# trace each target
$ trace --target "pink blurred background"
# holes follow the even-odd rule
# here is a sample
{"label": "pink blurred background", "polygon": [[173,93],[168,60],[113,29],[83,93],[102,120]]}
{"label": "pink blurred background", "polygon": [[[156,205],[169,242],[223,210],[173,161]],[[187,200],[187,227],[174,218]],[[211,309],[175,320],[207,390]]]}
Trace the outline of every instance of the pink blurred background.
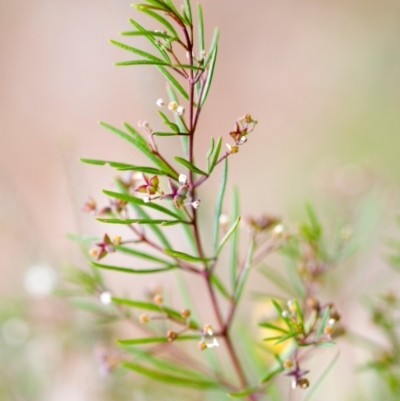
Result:
{"label": "pink blurred background", "polygon": [[[221,1],[203,0],[203,6],[209,43],[213,26],[221,28],[219,58],[212,89],[199,128],[196,151],[201,159],[208,148],[210,136],[227,135],[237,117],[249,112],[259,120],[259,125],[239,154],[231,160],[230,182],[240,184],[244,214],[267,212],[297,219],[305,200],[329,203],[331,211],[344,209],[353,202],[360,204],[360,194],[366,195],[366,207],[374,231],[372,238],[393,231],[393,216],[399,213],[400,85],[400,3],[394,0],[370,1],[303,1],[235,0]],[[127,0],[76,1],[38,0],[31,2],[2,0],[0,4],[0,122],[0,295],[7,296],[24,291],[22,283],[26,268],[35,263],[45,262],[57,267],[64,263],[79,260],[79,250],[63,236],[68,232],[99,235],[101,228],[79,210],[89,194],[101,199],[101,188],[110,187],[114,174],[111,169],[84,165],[78,162],[79,157],[117,160],[132,163],[142,159],[134,149],[99,126],[96,121],[103,120],[115,126],[126,120],[133,125],[142,118],[161,128],[156,113],[156,99],[166,96],[163,78],[155,68],[113,67],[113,62],[127,59],[128,55],[107,42],[111,38],[134,44],[132,38],[119,39],[117,33],[129,29],[128,17],[135,17],[145,24],[146,17],[136,14]],[[361,275],[367,288],[372,288],[377,272],[373,267],[356,275],[353,281],[345,285],[351,292]],[[205,209],[212,206],[206,199],[213,194],[218,184],[217,179],[204,189]],[[378,247],[371,255],[375,268],[381,268],[381,251]],[[345,399],[335,395],[332,400]],[[347,386],[342,395],[348,394]]]}

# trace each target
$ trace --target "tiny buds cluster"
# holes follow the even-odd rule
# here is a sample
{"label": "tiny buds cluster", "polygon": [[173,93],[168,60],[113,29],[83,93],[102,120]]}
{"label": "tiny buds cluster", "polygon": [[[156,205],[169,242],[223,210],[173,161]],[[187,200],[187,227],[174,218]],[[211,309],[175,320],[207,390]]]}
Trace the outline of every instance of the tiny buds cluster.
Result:
{"label": "tiny buds cluster", "polygon": [[159,294],[155,294],[153,298],[153,302],[158,305],[162,305],[163,301],[163,297]]}
{"label": "tiny buds cluster", "polygon": [[296,313],[296,308],[295,301],[293,300],[288,300],[287,303],[288,310],[293,314]]}
{"label": "tiny buds cluster", "polygon": [[304,389],[308,387],[309,387],[309,380],[305,377],[304,377],[309,371],[304,370],[300,369],[298,364],[297,362],[292,364],[295,366],[288,372],[284,374],[287,376],[291,376],[292,378],[292,388],[294,389],[298,387]]}
{"label": "tiny buds cluster", "polygon": [[110,305],[112,302],[112,295],[109,291],[105,291],[100,294],[100,302],[104,305]]}
{"label": "tiny buds cluster", "polygon": [[252,228],[257,231],[268,231],[280,224],[280,220],[276,217],[270,216],[265,214],[255,218],[251,217],[247,217],[246,219],[246,223]]}
{"label": "tiny buds cluster", "polygon": [[213,335],[213,333],[212,326],[208,324],[207,324],[205,325],[204,325],[203,329],[203,333],[206,334],[211,335],[209,336]]}
{"label": "tiny buds cluster", "polygon": [[153,132],[153,130],[148,122],[146,121],[139,120],[138,123],[138,127],[144,129],[147,133],[151,135]]}
{"label": "tiny buds cluster", "polygon": [[180,174],[178,180],[180,184],[185,185],[187,184],[187,176],[184,174]]}
{"label": "tiny buds cluster", "polygon": [[206,350],[207,349],[207,345],[205,341],[201,340],[203,341],[200,341],[198,344],[198,348],[202,351]]}
{"label": "tiny buds cluster", "polygon": [[173,199],[174,204],[178,208],[182,207],[185,203],[186,198],[189,188],[188,184],[184,184],[180,186],[175,185],[171,178],[168,179],[168,184],[170,191],[171,192],[167,194],[163,194],[161,197],[162,199],[166,198]]}
{"label": "tiny buds cluster", "polygon": [[306,306],[309,311],[316,311],[318,312],[320,308],[320,305],[318,300],[312,297],[310,297],[306,299]]}
{"label": "tiny buds cluster", "polygon": [[150,316],[147,314],[142,314],[139,316],[139,320],[141,324],[145,324],[149,322],[150,320]]}
{"label": "tiny buds cluster", "polygon": [[191,314],[190,310],[186,309],[183,309],[181,312],[181,317],[184,319],[188,319],[191,315]]}
{"label": "tiny buds cluster", "polygon": [[120,245],[122,240],[121,236],[119,235],[115,235],[112,240],[112,243],[115,245]]}
{"label": "tiny buds cluster", "polygon": [[168,330],[166,334],[167,340],[170,342],[174,341],[178,336],[178,333],[174,332],[176,331]]}
{"label": "tiny buds cluster", "polygon": [[93,257],[96,257],[98,261],[99,260],[104,257],[109,253],[115,252],[115,249],[114,244],[110,239],[108,235],[109,234],[105,234],[103,238],[103,241],[99,243],[95,243],[96,247],[89,250],[89,255]]}
{"label": "tiny buds cluster", "polygon": [[97,210],[97,208],[96,201],[91,197],[89,197],[84,204],[82,208],[82,211],[89,214],[95,215]]}
{"label": "tiny buds cluster", "polygon": [[169,102],[168,104],[164,102],[164,100],[160,98],[161,99],[158,99],[156,103],[158,107],[164,107],[168,108],[168,110],[175,113],[179,116],[181,116],[184,114],[185,110],[184,106],[178,104],[177,102],[173,101]]}
{"label": "tiny buds cluster", "polygon": [[142,177],[145,182],[146,183],[140,186],[135,189],[136,192],[145,193],[149,193],[147,194],[152,195],[156,194],[159,190],[159,178],[156,174],[150,178],[148,178],[143,172]]}
{"label": "tiny buds cluster", "polygon": [[229,133],[235,143],[232,145],[227,144],[228,149],[229,153],[237,153],[239,150],[239,146],[247,142],[247,135],[254,130],[254,128],[257,123],[257,121],[252,118],[250,114],[246,114],[238,119],[235,124],[234,130]]}

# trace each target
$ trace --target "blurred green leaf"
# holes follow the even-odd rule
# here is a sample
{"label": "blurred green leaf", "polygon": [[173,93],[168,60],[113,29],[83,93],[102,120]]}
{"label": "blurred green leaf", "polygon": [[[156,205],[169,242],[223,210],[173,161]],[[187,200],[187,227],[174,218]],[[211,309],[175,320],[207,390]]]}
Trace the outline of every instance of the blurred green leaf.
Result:
{"label": "blurred green leaf", "polygon": [[[238,230],[234,230],[231,240],[230,244],[229,257],[229,272],[231,287],[234,290],[237,277],[237,269],[239,261],[239,236],[240,232],[238,228]],[[240,217],[239,191],[238,187],[234,185],[233,189],[231,206],[230,217],[231,226],[234,227],[235,223]]]}
{"label": "blurred green leaf", "polygon": [[133,274],[148,274],[152,273],[165,272],[174,269],[178,267],[177,265],[170,265],[166,267],[164,266],[162,267],[152,268],[134,269],[123,267],[114,266],[110,265],[106,265],[91,261],[91,264],[96,267],[101,269],[117,271],[119,272]]}
{"label": "blurred green leaf", "polygon": [[211,284],[215,286],[221,294],[222,295],[229,301],[233,300],[232,299],[232,297],[229,292],[226,288],[223,283],[218,277],[215,273],[214,273],[210,275],[210,280]]}
{"label": "blurred green leaf", "polygon": [[159,110],[158,112],[159,114],[162,118],[165,124],[171,128],[174,132],[179,133],[180,131],[179,126],[174,123],[171,122],[168,118],[163,112]]}
{"label": "blurred green leaf", "polygon": [[[177,40],[178,38],[169,35],[169,34],[159,31],[137,30],[139,31],[129,31],[121,32],[121,35],[126,36],[143,36],[155,38],[155,37],[159,37],[165,39],[173,40]],[[132,23],[132,20],[128,20]]]}
{"label": "blurred green leaf", "polygon": [[282,367],[279,367],[269,372],[263,377],[261,378],[260,383],[264,383],[270,380],[276,375],[284,370]]}
{"label": "blurred green leaf", "polygon": [[236,392],[228,393],[228,396],[234,398],[240,398],[245,397],[255,392],[260,390],[261,389],[257,386],[252,386],[254,387],[249,387],[245,389],[238,392]]}
{"label": "blurred green leaf", "polygon": [[184,377],[168,374],[164,372],[146,368],[137,364],[127,362],[123,362],[122,365],[126,368],[137,372],[147,376],[154,380],[163,382],[171,385],[175,385],[189,387],[196,387],[201,389],[214,388],[221,386],[218,383],[211,381],[191,379]]}
{"label": "blurred green leaf", "polygon": [[271,268],[272,267],[266,266],[261,266],[263,267],[257,270],[257,271],[267,278],[269,280],[279,288],[283,291],[290,296],[293,296],[293,291],[291,288],[291,284],[289,280],[282,276]]}
{"label": "blurred green leaf", "polygon": [[225,159],[223,165],[222,176],[217,198],[214,215],[213,243],[215,252],[217,251],[218,247],[219,236],[220,222],[219,222],[222,211],[223,201],[225,193],[227,181],[228,171],[228,161],[229,160]]}
{"label": "blurred green leaf", "polygon": [[170,225],[182,223],[186,224],[190,224],[186,221],[180,220],[176,220],[154,219],[129,219],[107,218],[96,218],[98,221],[109,224],[115,224],[128,225],[136,223],[138,224],[161,225],[165,226],[166,225]]}
{"label": "blurred green leaf", "polygon": [[216,256],[218,256],[222,250],[224,245],[235,232],[236,228],[237,229],[241,219],[239,215],[236,220],[228,231],[222,239],[217,247]]}
{"label": "blurred green leaf", "polygon": [[264,322],[257,324],[261,327],[266,328],[274,330],[287,334],[287,331],[282,328],[267,322]]}
{"label": "blurred green leaf", "polygon": [[315,382],[314,384],[309,390],[304,400],[305,401],[310,401],[315,393],[323,382],[326,377],[328,374],[332,369],[336,363],[338,359],[340,354],[339,355],[339,351],[332,360],[327,366]]}
{"label": "blurred green leaf", "polygon": [[133,53],[141,56],[150,60],[156,61],[165,64],[169,65],[169,63],[167,63],[159,58],[149,53],[122,43],[114,40],[110,40],[110,44],[111,43],[116,46]]}
{"label": "blurred green leaf", "polygon": [[255,240],[256,239],[252,238],[246,257],[243,270],[241,274],[238,278],[237,284],[235,289],[235,293],[234,297],[236,302],[240,302],[239,301],[242,295],[245,284],[247,281],[248,275],[250,270],[252,259],[254,253],[255,247]]}
{"label": "blurred green leaf", "polygon": [[178,92],[187,100],[189,100],[189,96],[185,89],[182,86],[178,81],[165,67],[161,66],[157,66],[157,67],[167,80],[171,86],[175,87]]}
{"label": "blurred green leaf", "polygon": [[324,312],[320,321],[320,323],[316,331],[315,337],[318,339],[323,334],[324,330],[324,329],[329,318],[330,312],[330,308],[329,306],[325,308]]}
{"label": "blurred green leaf", "polygon": [[184,0],[184,4],[185,14],[187,18],[190,25],[192,24],[192,13],[191,9],[190,0]]}
{"label": "blurred green leaf", "polygon": [[171,264],[170,261],[163,259],[157,257],[152,254],[139,251],[128,246],[124,245],[115,245],[115,247],[116,251],[131,255],[139,258],[157,262],[169,265]]}
{"label": "blurred green leaf", "polygon": [[[122,345],[135,345],[153,343],[164,343],[169,342],[167,337],[163,336],[164,337],[148,337],[132,339],[124,340],[118,340],[118,342]],[[195,340],[200,340],[201,336],[202,335],[196,334],[198,335],[180,335],[173,341]]]}
{"label": "blurred green leaf", "polygon": [[181,252],[170,249],[164,249],[163,251],[167,254],[176,258],[188,261],[197,262],[202,262],[209,261],[214,259],[216,258],[205,258],[194,256]]}
{"label": "blurred green leaf", "polygon": [[[182,318],[180,312],[165,306],[161,306],[150,302],[140,301],[115,297],[112,297],[112,301],[117,304],[139,309],[155,312],[168,314],[167,315],[182,322],[186,322],[186,319]],[[191,319],[189,322],[189,327],[192,329],[198,329],[199,327],[198,323]]]}

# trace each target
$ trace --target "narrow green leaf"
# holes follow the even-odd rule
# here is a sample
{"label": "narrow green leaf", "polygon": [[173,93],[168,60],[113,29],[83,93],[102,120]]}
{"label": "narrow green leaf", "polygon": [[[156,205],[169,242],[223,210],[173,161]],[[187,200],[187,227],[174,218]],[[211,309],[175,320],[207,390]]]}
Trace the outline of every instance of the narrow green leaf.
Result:
{"label": "narrow green leaf", "polygon": [[210,61],[210,60],[217,45],[219,37],[219,29],[217,28],[214,29],[213,37],[211,43],[210,48],[206,56],[205,62],[204,65],[207,66]]}
{"label": "narrow green leaf", "polygon": [[267,322],[264,322],[257,324],[261,327],[266,328],[282,332],[283,333],[287,334],[287,331],[278,326],[272,324]]}
{"label": "narrow green leaf", "polygon": [[164,249],[163,251],[167,254],[176,258],[188,261],[195,262],[203,262],[213,260],[216,258],[203,258],[195,256],[194,256],[181,252],[170,249]]}
{"label": "narrow green leaf", "polygon": [[202,96],[200,101],[200,105],[203,106],[207,98],[211,85],[214,73],[216,62],[218,50],[218,46],[217,45],[213,51],[208,70],[206,81],[204,85],[205,85]]}
{"label": "narrow green leaf", "polygon": [[255,239],[253,238],[250,244],[249,248],[247,252],[244,268],[241,275],[238,278],[237,285],[235,289],[235,294],[234,298],[237,303],[240,299],[242,295],[243,291],[250,269],[253,256],[255,248]]}
{"label": "narrow green leaf", "polygon": [[177,268],[177,266],[175,265],[171,265],[167,267],[148,268],[140,269],[134,269],[128,268],[109,265],[106,265],[91,261],[91,264],[95,267],[107,270],[111,270],[125,273],[140,274],[147,274],[160,272],[164,272]]}
{"label": "narrow green leaf", "polygon": [[304,400],[305,401],[310,401],[315,393],[323,382],[326,377],[332,369],[336,363],[340,355],[339,351],[336,355],[328,365],[317,379],[314,384],[309,390]]}
{"label": "narrow green leaf", "polygon": [[171,10],[164,1],[160,0],[144,0],[152,5],[159,8],[167,12],[171,11]]}
{"label": "narrow green leaf", "polygon": [[299,333],[293,332],[291,333],[289,333],[281,337],[274,342],[274,345],[276,345],[289,339],[294,337]]}
{"label": "narrow green leaf", "polygon": [[115,247],[116,251],[131,255],[143,259],[154,261],[165,264],[169,265],[172,263],[171,262],[164,259],[159,258],[151,254],[136,250],[125,245],[115,245]]}
{"label": "narrow green leaf", "polygon": [[336,344],[335,342],[327,341],[322,341],[324,342],[319,342],[314,345],[320,348],[331,348],[337,345]]}
{"label": "narrow green leaf", "polygon": [[[143,301],[139,301],[121,298],[116,297],[112,297],[113,303],[130,307],[159,313],[161,312],[167,314],[168,316],[186,323],[186,320],[182,318],[180,312],[177,311],[168,307],[162,306],[162,307],[153,303]],[[199,328],[199,324],[193,320],[189,320],[189,326],[191,329],[195,329]]]}
{"label": "narrow green leaf", "polygon": [[[163,56],[166,61],[170,62],[170,59],[167,53],[157,42],[152,36],[145,36],[149,41],[160,53]],[[129,19],[129,22],[138,29],[138,30],[143,32],[146,31],[140,24],[135,21],[131,19]]]}
{"label": "narrow green leaf", "polygon": [[198,28],[198,40],[199,46],[198,44],[199,49],[199,53],[203,51],[205,49],[204,42],[204,31],[203,14],[202,7],[200,3],[198,3],[197,6],[197,16],[198,20],[197,24]]}
{"label": "narrow green leaf", "polygon": [[[230,244],[229,257],[229,273],[231,284],[231,288],[234,289],[237,277],[237,270],[239,258],[239,230],[234,230],[231,240]],[[234,185],[233,189],[232,202],[231,208],[230,219],[232,227],[233,227],[235,223],[240,217],[239,192],[238,187]]]}
{"label": "narrow green leaf", "polygon": [[230,301],[232,300],[232,296],[231,295],[222,282],[217,276],[214,272],[213,274],[210,275],[210,280],[211,282],[228,301]]}
{"label": "narrow green leaf", "polygon": [[114,40],[110,40],[110,44],[111,43],[116,46],[133,53],[141,56],[148,59],[160,62],[160,63],[169,65],[170,64],[149,53],[122,43]]}
{"label": "narrow green leaf", "polygon": [[252,386],[254,387],[249,387],[245,389],[238,392],[228,393],[228,396],[234,398],[240,398],[245,397],[256,392],[260,390],[261,389],[257,386]]}
{"label": "narrow green leaf", "polygon": [[211,142],[210,149],[207,151],[206,156],[207,162],[208,160],[212,154],[214,150],[215,142],[213,137],[211,137]]}
{"label": "narrow green leaf", "polygon": [[128,194],[120,193],[112,191],[107,190],[103,190],[103,193],[111,197],[125,201],[131,204],[134,204],[146,207],[151,208],[160,212],[168,215],[178,220],[183,220],[181,216],[174,212],[164,207],[159,204],[154,202],[150,202],[146,203],[141,199]]}
{"label": "narrow green leaf", "polygon": [[214,215],[214,220],[213,241],[215,252],[218,248],[219,232],[220,225],[219,221],[222,210],[224,196],[226,188],[228,172],[228,162],[227,157],[224,161],[223,166],[221,182],[218,193]]}
{"label": "narrow green leaf", "polygon": [[225,244],[235,231],[237,228],[239,224],[241,219],[239,215],[236,220],[232,226],[222,239],[219,244],[217,250],[216,255],[218,256],[220,253],[222,249]]}
{"label": "narrow green leaf", "polygon": [[153,132],[152,135],[159,136],[176,136],[180,135],[179,132]]}
{"label": "narrow green leaf", "polygon": [[145,36],[154,38],[155,37],[159,37],[164,39],[168,39],[177,40],[177,38],[169,35],[165,33],[159,31],[155,32],[157,31],[139,30],[141,31],[129,31],[121,32],[121,35],[126,36]]}
{"label": "narrow green leaf", "polygon": [[178,33],[176,31],[170,22],[157,13],[153,11],[144,5],[140,4],[135,5],[135,6],[138,10],[143,12],[155,19],[167,28],[171,33],[173,37],[179,37]]}
{"label": "narrow green leaf", "polygon": [[316,338],[318,339],[322,335],[327,322],[329,318],[330,312],[331,307],[326,307],[323,314],[319,325],[316,332],[315,337]]}
{"label": "narrow green leaf", "polygon": [[300,324],[302,328],[303,331],[304,329],[304,320],[303,313],[297,300],[298,299],[294,299],[293,301],[294,303],[296,314],[298,321]]}
{"label": "narrow green leaf", "polygon": [[141,65],[169,65],[169,63],[163,61],[147,60],[129,60],[131,61],[127,61],[117,62],[113,64],[116,66],[122,66]]}
{"label": "narrow green leaf", "polygon": [[279,367],[267,373],[260,381],[260,383],[264,383],[270,380],[277,374],[283,371],[284,369],[281,367]]}
{"label": "narrow green leaf", "polygon": [[178,162],[183,165],[187,168],[193,172],[197,174],[208,176],[208,174],[198,168],[191,163],[187,160],[177,156],[173,158]]}
{"label": "narrow green leaf", "polygon": [[137,372],[149,377],[154,380],[160,381],[171,385],[175,385],[187,387],[194,387],[202,389],[213,388],[219,387],[220,385],[212,381],[201,380],[191,379],[174,375],[168,374],[164,372],[151,369],[135,364],[127,362],[123,362],[122,365],[126,368]]}
{"label": "narrow green leaf", "polygon": [[212,159],[210,167],[208,171],[208,172],[210,175],[214,168],[217,163],[221,148],[222,144],[222,137],[219,137],[217,141],[217,142],[214,153]]}
{"label": "narrow green leaf", "polygon": [[164,67],[159,65],[157,67],[160,71],[165,77],[170,84],[171,86],[175,87],[178,92],[187,100],[189,100],[189,96],[185,89],[182,86],[168,70]]}
{"label": "narrow green leaf", "polygon": [[162,118],[165,124],[171,128],[175,133],[179,133],[180,131],[179,127],[175,124],[171,122],[168,118],[163,112],[159,110],[158,112],[159,114]]}
{"label": "narrow green leaf", "polygon": [[155,219],[128,219],[108,218],[97,218],[95,219],[101,222],[111,224],[115,224],[128,225],[136,223],[139,224],[158,225],[177,224],[182,223],[189,224],[188,222],[179,220],[175,220]]}
{"label": "narrow green leaf", "polygon": [[165,171],[151,167],[145,166],[137,166],[129,164],[117,162],[109,161],[94,159],[82,159],[81,157],[80,161],[87,164],[102,166],[107,165],[111,167],[115,168],[120,171],[135,171],[142,172],[147,174],[160,175],[168,175]]}
{"label": "narrow green leaf", "polygon": [[192,13],[191,9],[190,0],[184,0],[185,12],[185,14],[187,18],[190,25],[192,24]]}
{"label": "narrow green leaf", "polygon": [[174,4],[171,0],[164,0],[164,1],[176,17],[183,23],[185,23],[185,22],[182,17],[178,10],[176,8]]}
{"label": "narrow green leaf", "polygon": [[202,67],[196,66],[188,64],[173,64],[172,66],[176,68],[190,69],[193,70],[198,71],[202,71],[205,69]]}
{"label": "narrow green leaf", "polygon": [[[118,343],[122,345],[135,345],[153,343],[161,343],[168,342],[168,341],[167,337],[163,336],[165,337],[148,337],[132,339],[124,340],[118,340]],[[199,335],[179,335],[174,341],[196,340],[198,340],[202,337],[198,334]]]}

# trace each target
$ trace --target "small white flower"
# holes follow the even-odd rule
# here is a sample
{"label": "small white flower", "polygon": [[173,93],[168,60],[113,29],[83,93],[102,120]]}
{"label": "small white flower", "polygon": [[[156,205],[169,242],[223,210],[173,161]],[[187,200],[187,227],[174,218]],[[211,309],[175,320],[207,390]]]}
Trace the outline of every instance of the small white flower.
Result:
{"label": "small white flower", "polygon": [[105,291],[101,293],[100,298],[100,302],[104,305],[110,305],[112,302],[112,294],[110,292],[106,291]]}
{"label": "small white flower", "polygon": [[159,98],[156,103],[158,107],[162,107],[166,105],[164,102],[165,101],[161,98]]}
{"label": "small white flower", "polygon": [[191,204],[193,208],[197,209],[200,205],[201,200],[200,199],[196,199],[198,200],[192,202]]}
{"label": "small white flower", "polygon": [[336,320],[332,318],[328,320],[328,326],[329,326],[333,327],[336,323]]}
{"label": "small white flower", "polygon": [[182,116],[184,113],[185,112],[185,108],[183,106],[179,105],[176,110],[176,112],[178,116]]}
{"label": "small white flower", "polygon": [[280,236],[282,235],[284,230],[284,226],[281,224],[279,224],[275,226],[273,230],[273,235],[276,236]]}
{"label": "small white flower", "polygon": [[227,225],[229,222],[229,216],[226,214],[221,214],[219,217],[219,224],[222,226],[227,226]]}
{"label": "small white flower", "polygon": [[148,196],[147,196],[143,198],[144,203],[149,203],[151,200],[152,199]]}
{"label": "small white flower", "polygon": [[289,312],[286,310],[284,310],[281,315],[282,315],[283,318],[288,318],[289,316]]}
{"label": "small white flower", "polygon": [[187,182],[187,176],[183,174],[180,174],[178,179],[180,184],[185,185]]}
{"label": "small white flower", "polygon": [[242,145],[247,142],[247,136],[242,136],[239,142],[239,145]]}
{"label": "small white flower", "polygon": [[292,389],[296,389],[297,385],[297,381],[294,377],[292,380]]}
{"label": "small white flower", "polygon": [[205,344],[207,345],[207,349],[208,348],[218,347],[219,345],[219,344],[216,338],[214,337],[212,342],[210,343]]}

